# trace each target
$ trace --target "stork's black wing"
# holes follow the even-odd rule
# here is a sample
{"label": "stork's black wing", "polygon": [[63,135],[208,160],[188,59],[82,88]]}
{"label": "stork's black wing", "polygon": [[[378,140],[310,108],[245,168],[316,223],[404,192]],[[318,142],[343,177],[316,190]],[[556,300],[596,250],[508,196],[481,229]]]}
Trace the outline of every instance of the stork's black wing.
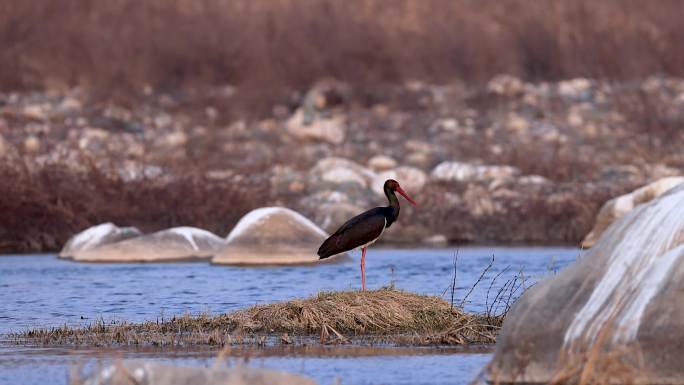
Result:
{"label": "stork's black wing", "polygon": [[323,242],[318,251],[318,255],[323,259],[339,253],[345,252],[366,244],[374,240],[379,237],[385,227],[386,221],[383,211],[384,207],[377,207],[352,218],[340,227],[336,232]]}

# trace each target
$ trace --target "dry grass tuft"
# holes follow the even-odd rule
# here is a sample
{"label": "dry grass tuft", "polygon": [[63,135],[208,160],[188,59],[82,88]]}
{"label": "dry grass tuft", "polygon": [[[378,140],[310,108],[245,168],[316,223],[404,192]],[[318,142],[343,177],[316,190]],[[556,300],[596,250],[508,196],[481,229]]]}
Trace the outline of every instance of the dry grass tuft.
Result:
{"label": "dry grass tuft", "polygon": [[194,316],[187,315],[166,320],[136,324],[99,322],[82,328],[65,327],[32,330],[12,336],[17,342],[50,345],[165,345],[169,346],[186,345],[283,344],[297,343],[303,341],[310,343],[312,337],[319,338],[321,343],[340,343],[358,341],[379,341],[398,344],[471,344],[494,343],[504,317],[489,317],[466,313],[437,297],[420,295],[390,288],[371,291],[323,292],[314,297],[258,306],[219,316],[202,315]]}

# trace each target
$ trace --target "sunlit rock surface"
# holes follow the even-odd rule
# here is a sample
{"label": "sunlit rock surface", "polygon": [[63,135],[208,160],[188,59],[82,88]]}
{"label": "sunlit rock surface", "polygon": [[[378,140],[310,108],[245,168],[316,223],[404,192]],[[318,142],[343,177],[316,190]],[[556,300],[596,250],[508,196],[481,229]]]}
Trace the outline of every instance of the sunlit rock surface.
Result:
{"label": "sunlit rock surface", "polygon": [[431,174],[432,178],[439,181],[453,181],[462,182],[485,181],[504,178],[514,177],[520,175],[520,170],[512,166],[498,165],[483,165],[459,162],[451,161],[447,161],[441,163],[434,168]]}
{"label": "sunlit rock surface", "polygon": [[511,75],[501,74],[494,77],[488,82],[487,86],[487,90],[492,93],[507,96],[516,96],[525,92],[525,83],[518,78]]}
{"label": "sunlit rock surface", "polygon": [[680,185],[656,199],[635,208],[609,226],[593,248],[579,257],[579,261],[557,274],[533,286],[516,303],[508,315],[501,333],[491,367],[491,374],[498,382],[547,383],[556,375],[572,373],[574,364],[579,364],[581,369],[588,360],[594,360],[594,375],[600,375],[605,368],[597,362],[612,354],[613,366],[626,363],[629,367],[639,364],[641,369],[630,373],[631,377],[616,380],[634,383],[684,383],[684,368],[681,364],[682,348],[681,337],[684,333],[684,303],[681,296],[684,291],[684,185]]}
{"label": "sunlit rock surface", "polygon": [[376,194],[384,196],[384,184],[387,179],[394,179],[398,181],[402,187],[409,195],[413,194],[413,196],[417,195],[423,188],[427,182],[427,176],[424,172],[417,168],[408,166],[404,166],[394,169],[385,171],[378,174],[372,181],[372,187]]}
{"label": "sunlit rock surface", "polygon": [[134,227],[119,227],[111,223],[104,223],[89,228],[77,234],[70,238],[59,253],[59,257],[64,258],[73,257],[76,253],[80,253],[89,250],[109,244],[136,237],[142,235],[141,231]]}
{"label": "sunlit rock surface", "polygon": [[371,182],[376,176],[374,172],[363,166],[351,160],[337,157],[327,157],[318,161],[315,166],[311,169],[310,173],[314,178],[337,185],[348,183],[353,183],[365,188],[369,186]]}
{"label": "sunlit rock surface", "polygon": [[391,157],[383,155],[377,155],[370,158],[368,162],[368,167],[377,172],[383,171],[395,168],[397,165],[397,161]]}
{"label": "sunlit rock surface", "polygon": [[84,385],[316,385],[315,381],[304,376],[273,370],[253,368],[242,366],[237,366],[233,368],[217,367],[189,367],[175,366],[143,361],[127,361],[122,363],[108,366],[86,380]]}
{"label": "sunlit rock surface", "polygon": [[225,247],[212,259],[212,263],[223,264],[291,264],[314,263],[319,260],[317,253],[318,248],[327,236],[325,232],[308,219],[293,210],[281,207],[266,207],[251,211],[240,220],[228,236]]}
{"label": "sunlit rock surface", "polygon": [[302,140],[328,142],[334,144],[339,144],[343,142],[345,138],[346,130],[343,118],[339,116],[324,118],[307,119],[303,110],[299,109],[286,123],[287,131],[296,138]]}
{"label": "sunlit rock surface", "polygon": [[326,231],[330,232],[334,231],[349,219],[366,210],[363,207],[357,204],[346,194],[338,191],[324,190],[302,199],[302,205],[310,209],[309,211],[313,213],[312,219]]}
{"label": "sunlit rock surface", "polygon": [[83,262],[152,262],[203,259],[207,259],[214,255],[224,244],[224,240],[210,232],[201,229],[189,227],[177,227],[129,239],[74,253],[73,260]]}
{"label": "sunlit rock surface", "polygon": [[637,205],[648,202],[665,193],[674,187],[684,182],[684,177],[666,177],[642,187],[630,193],[615,198],[610,200],[603,205],[596,219],[595,225],[589,234],[588,233],[582,242],[582,247],[592,247],[598,240],[607,227],[616,220],[623,216]]}

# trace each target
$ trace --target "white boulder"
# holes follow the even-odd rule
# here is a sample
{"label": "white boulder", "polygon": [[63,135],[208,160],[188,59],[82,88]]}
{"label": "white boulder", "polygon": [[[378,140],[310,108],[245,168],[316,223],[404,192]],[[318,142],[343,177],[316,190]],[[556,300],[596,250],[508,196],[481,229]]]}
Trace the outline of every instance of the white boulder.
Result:
{"label": "white boulder", "polygon": [[472,181],[488,181],[495,179],[514,177],[520,175],[520,170],[515,167],[502,165],[482,165],[452,161],[445,161],[436,166],[431,173],[431,177],[436,180],[441,181],[474,182]]}
{"label": "white boulder", "polygon": [[387,179],[395,179],[409,195],[420,193],[427,182],[428,178],[426,174],[421,170],[417,168],[408,166],[402,166],[395,169],[385,171],[376,175],[372,182],[372,188],[375,193],[384,196],[384,192],[383,188],[384,184]]}
{"label": "white boulder", "polygon": [[558,93],[562,96],[571,99],[575,99],[579,100],[589,97],[592,85],[592,83],[589,79],[583,78],[574,78],[576,79],[565,80],[558,82]]}
{"label": "white boulder", "polygon": [[225,243],[223,239],[208,231],[191,227],[177,227],[158,232],[104,245],[74,253],[73,260],[83,262],[156,262],[207,259],[217,253]]}
{"label": "white boulder", "polygon": [[630,193],[614,198],[605,203],[600,210],[597,216],[595,224],[590,233],[586,235],[582,243],[582,247],[587,248],[592,247],[598,240],[609,225],[639,205],[650,201],[662,195],[676,186],[684,182],[684,177],[667,177],[656,181],[640,188]]}
{"label": "white boulder", "polygon": [[305,115],[302,109],[298,109],[292,117],[287,121],[286,126],[288,132],[293,136],[302,140],[321,141],[336,144],[342,143],[345,139],[346,129],[344,125],[344,119],[340,117],[334,117],[328,118],[318,117],[309,122],[305,121]]}
{"label": "white boulder", "polygon": [[512,384],[581,383],[684,384],[684,368],[682,364],[684,324],[682,295],[684,289],[684,185],[680,184],[655,199],[637,206],[608,227],[594,247],[568,267],[529,288],[508,312],[496,345],[496,350],[488,369],[494,382]]}
{"label": "white boulder", "polygon": [[212,260],[212,263],[221,264],[271,265],[278,264],[295,264],[314,263],[319,260],[317,253],[318,248],[327,236],[325,232],[304,216],[290,209],[282,207],[265,207],[251,211],[241,219],[227,237],[226,244]]}
{"label": "white boulder", "polygon": [[376,175],[375,173],[361,165],[348,159],[336,157],[328,157],[320,160],[317,163],[311,170],[310,174],[314,177],[323,181],[338,184],[350,183],[359,185],[363,188],[368,188],[371,182]]}
{"label": "white boulder", "polygon": [[369,159],[368,163],[368,167],[373,170],[377,172],[383,171],[395,168],[397,165],[397,161],[389,156],[381,155],[376,155]]}
{"label": "white boulder", "polygon": [[507,96],[515,96],[524,93],[525,89],[525,84],[518,78],[511,75],[505,74],[495,75],[488,83],[487,86],[488,91],[498,95]]}
{"label": "white boulder", "polygon": [[119,227],[112,223],[104,223],[99,225],[93,226],[71,237],[64,246],[58,255],[61,258],[66,258],[73,257],[75,254],[113,243],[143,235],[141,231],[134,227]]}
{"label": "white boulder", "polygon": [[356,184],[363,187],[367,187],[368,183],[364,177],[360,174],[350,169],[338,167],[327,171],[320,176],[323,181],[330,182],[335,184],[352,183]]}

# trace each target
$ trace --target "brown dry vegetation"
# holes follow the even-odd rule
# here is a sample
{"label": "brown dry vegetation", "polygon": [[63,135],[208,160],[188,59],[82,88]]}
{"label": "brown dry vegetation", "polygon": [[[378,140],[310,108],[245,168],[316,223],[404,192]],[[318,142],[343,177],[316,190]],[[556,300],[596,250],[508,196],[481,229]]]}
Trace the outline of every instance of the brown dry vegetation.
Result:
{"label": "brown dry vegetation", "polygon": [[[451,241],[577,243],[591,228],[595,214],[605,200],[663,176],[684,171],[684,117],[681,106],[684,70],[684,9],[679,1],[667,0],[647,4],[633,0],[502,1],[446,0],[347,1],[263,0],[168,0],[95,2],[91,0],[23,1],[0,0],[0,135],[36,168],[0,162],[0,252],[57,250],[71,234],[105,220],[152,230],[178,224],[199,226],[224,235],[247,209],[270,204],[286,205],[313,219],[318,213],[306,200],[319,192],[344,186],[320,186],[305,177],[317,160],[330,156],[346,157],[363,164],[379,153],[428,173],[442,160],[516,166],[523,175],[541,175],[551,182],[542,186],[472,184],[429,181],[419,196],[421,211],[406,210],[400,225],[414,223],[417,228],[387,233],[385,240],[416,242],[440,232]],[[343,144],[304,142],[287,134],[286,124],[315,82],[337,78],[346,90],[324,112],[344,118],[347,132]],[[125,181],[100,166],[109,161],[119,167],[125,161],[165,168],[161,179]],[[559,79],[590,77],[589,97],[558,95]],[[493,92],[486,82],[499,73],[513,74],[525,81],[518,92]],[[59,154],[64,150],[97,159],[98,166],[75,174],[57,163],[79,163]],[[367,195],[350,201],[364,208],[380,203],[383,198]],[[59,112],[62,101],[76,100],[80,107],[71,112]],[[242,177],[217,180],[206,176],[215,171]],[[181,133],[186,141],[174,147],[163,142]],[[440,120],[455,121],[455,130],[440,129]],[[28,138],[38,141],[38,150],[25,150]],[[409,147],[410,141],[429,146],[429,152]],[[26,112],[35,107],[48,111],[42,117]],[[407,159],[419,151],[427,154],[423,161]],[[526,132],[516,132],[516,120],[524,120]],[[454,204],[452,192],[464,198]],[[89,137],[95,130],[106,137]]]}
{"label": "brown dry vegetation", "polygon": [[679,1],[667,0],[646,4],[633,0],[512,1],[484,2],[472,0],[399,0],[395,1],[363,0],[346,1],[248,0],[154,0],[144,2],[125,0],[103,3],[89,0],[23,1],[2,0],[0,4],[0,88],[86,85],[110,95],[114,91],[140,92],[145,84],[157,88],[229,83],[246,86],[262,100],[274,96],[273,92],[281,87],[304,89],[320,78],[333,77],[352,84],[392,82],[414,79],[438,82],[455,80],[484,81],[499,73],[510,73],[531,80],[548,80],[581,76],[626,79],[661,73],[676,76],[684,76],[684,25],[684,9]]}
{"label": "brown dry vegetation", "polygon": [[183,225],[204,227],[222,235],[226,235],[234,223],[249,210],[256,208],[263,198],[265,183],[254,181],[238,185],[229,181],[214,180],[189,172],[177,174],[165,181],[144,178],[127,182],[113,172],[109,173],[91,165],[88,172],[75,172],[62,165],[49,165],[34,171],[14,165],[1,164],[0,169],[0,210],[3,214],[0,229],[0,251],[56,250],[60,248],[70,236],[92,224],[113,221],[119,223],[129,223],[147,231],[159,230],[170,227]]}
{"label": "brown dry vegetation", "polygon": [[248,343],[262,344],[266,343],[287,344],[319,339],[321,343],[344,343],[356,341],[386,342],[400,344],[454,344],[493,343],[503,320],[503,316],[489,316],[469,314],[437,297],[420,295],[388,288],[364,292],[324,292],[313,298],[256,306],[224,315],[214,316],[207,315],[175,317],[169,320],[136,324],[98,322],[85,328],[71,328],[66,326],[58,328],[32,330],[13,336],[15,340],[27,343],[54,345],[181,345],[195,344],[224,345]]}

